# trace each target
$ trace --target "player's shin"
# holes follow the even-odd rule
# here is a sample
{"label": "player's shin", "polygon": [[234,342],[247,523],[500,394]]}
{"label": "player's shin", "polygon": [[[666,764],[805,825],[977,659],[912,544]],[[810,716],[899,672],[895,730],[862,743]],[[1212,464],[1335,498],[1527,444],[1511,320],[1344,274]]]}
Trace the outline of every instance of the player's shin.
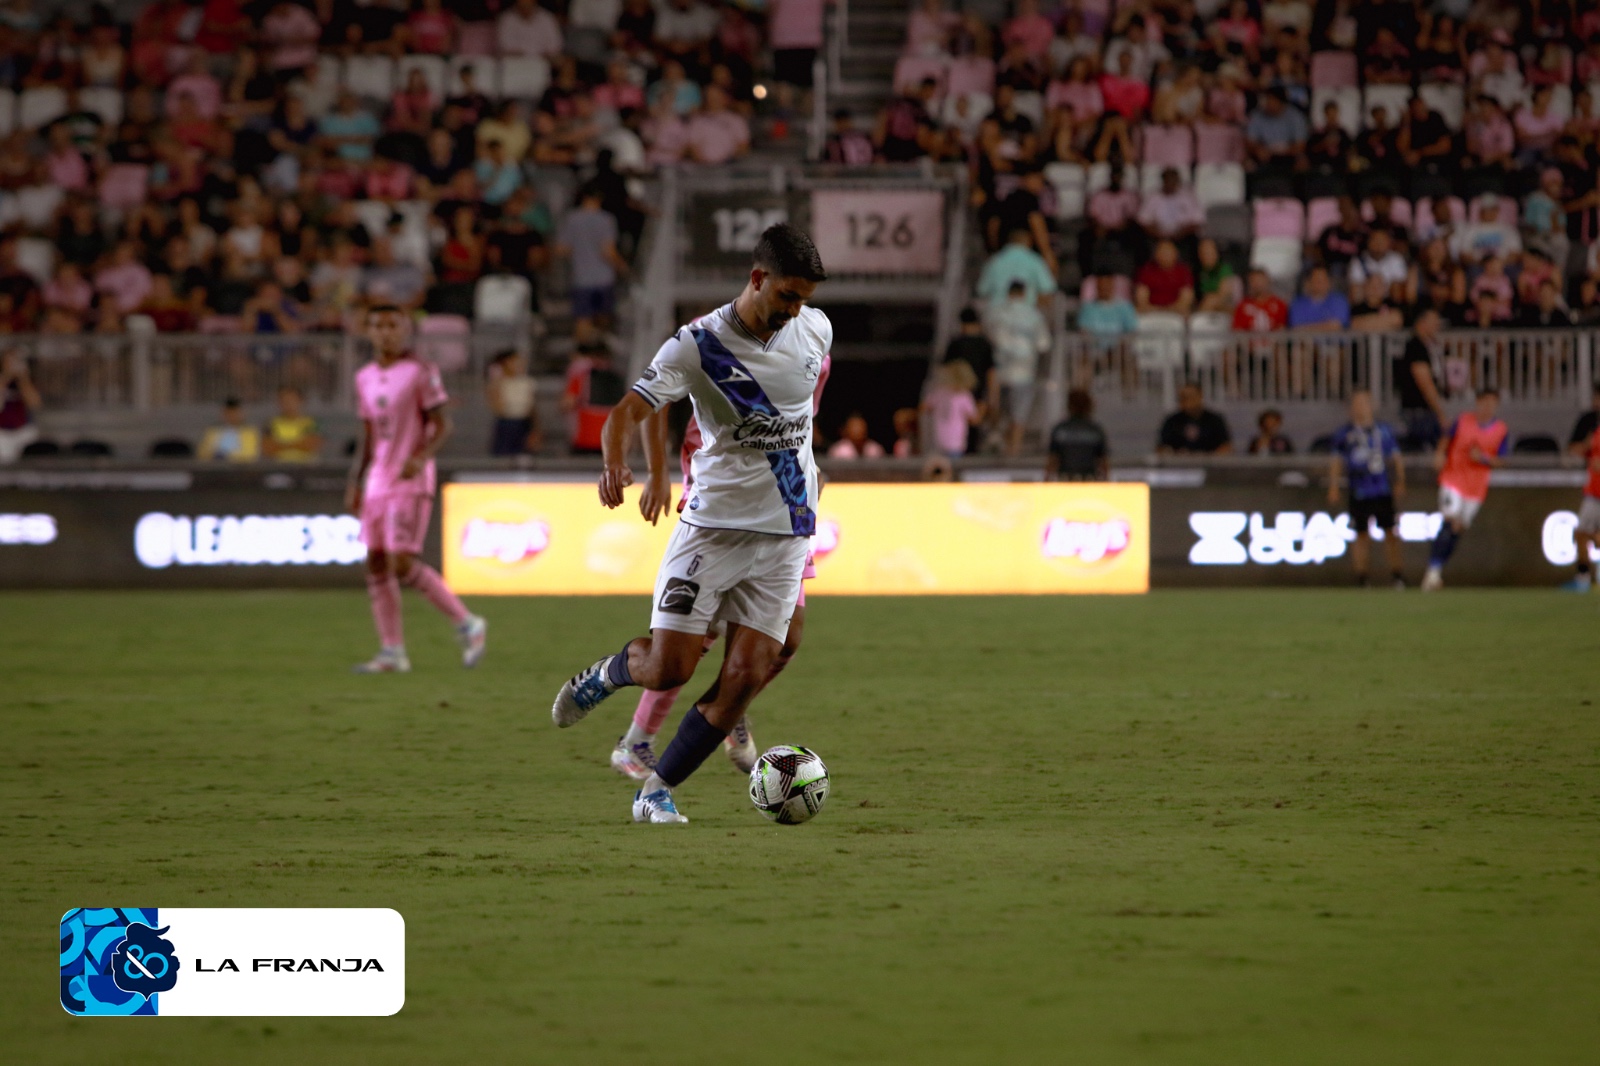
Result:
{"label": "player's shin", "polygon": [[1438,534],[1433,543],[1430,553],[1430,568],[1439,569],[1449,560],[1457,546],[1460,537],[1460,533],[1449,520],[1442,523]]}
{"label": "player's shin", "polygon": [[[707,720],[697,704],[685,714],[672,741],[659,758],[655,776],[667,787],[675,787],[694,773],[727,736],[727,731],[719,728]],[[647,782],[642,791],[646,793],[652,791],[652,782]]]}
{"label": "player's shin", "polygon": [[677,697],[682,690],[681,686],[663,691],[646,691],[642,693],[639,703],[623,743],[629,745],[648,741],[658,734]]}
{"label": "player's shin", "polygon": [[386,649],[403,647],[404,642],[400,590],[397,580],[387,572],[381,575],[368,572],[367,583],[372,612],[381,647]]}
{"label": "player's shin", "polygon": [[403,579],[403,583],[419,592],[429,603],[455,623],[459,624],[470,617],[470,613],[460,599],[447,586],[438,572],[423,562],[413,559]]}

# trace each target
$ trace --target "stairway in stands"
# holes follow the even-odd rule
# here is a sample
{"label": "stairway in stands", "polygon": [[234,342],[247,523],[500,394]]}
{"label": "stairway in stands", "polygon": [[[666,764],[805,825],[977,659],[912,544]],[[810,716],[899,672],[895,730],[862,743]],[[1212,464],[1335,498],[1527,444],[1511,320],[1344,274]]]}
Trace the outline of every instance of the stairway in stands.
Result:
{"label": "stairway in stands", "polygon": [[858,123],[866,123],[875,115],[892,93],[895,63],[903,51],[909,11],[905,0],[846,0],[836,9],[831,32],[842,34],[840,86],[829,90],[829,108],[848,107],[855,113]]}

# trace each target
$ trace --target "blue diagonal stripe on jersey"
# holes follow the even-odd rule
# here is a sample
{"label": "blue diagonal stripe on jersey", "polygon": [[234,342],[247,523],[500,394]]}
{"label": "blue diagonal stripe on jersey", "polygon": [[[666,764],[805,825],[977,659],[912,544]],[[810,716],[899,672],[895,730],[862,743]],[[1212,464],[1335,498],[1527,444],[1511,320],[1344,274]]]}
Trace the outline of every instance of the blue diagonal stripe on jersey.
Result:
{"label": "blue diagonal stripe on jersey", "polygon": [[[692,328],[690,332],[697,346],[703,371],[741,415],[757,414],[782,417],[756,380],[716,335],[703,328]],[[806,480],[796,449],[766,452],[766,458],[773,472],[781,498],[790,512],[792,532],[798,536],[812,536],[815,532],[815,514],[808,505]]]}

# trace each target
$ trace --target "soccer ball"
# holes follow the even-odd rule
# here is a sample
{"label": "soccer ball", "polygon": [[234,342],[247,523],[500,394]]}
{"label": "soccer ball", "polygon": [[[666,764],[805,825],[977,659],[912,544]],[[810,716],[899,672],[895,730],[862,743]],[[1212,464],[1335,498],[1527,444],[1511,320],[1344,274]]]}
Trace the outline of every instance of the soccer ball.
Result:
{"label": "soccer ball", "polygon": [[768,750],[758,758],[750,774],[750,797],[757,809],[769,819],[784,825],[795,825],[808,821],[820,811],[827,797],[829,786],[828,772],[823,762],[815,752],[801,746],[779,745]]}

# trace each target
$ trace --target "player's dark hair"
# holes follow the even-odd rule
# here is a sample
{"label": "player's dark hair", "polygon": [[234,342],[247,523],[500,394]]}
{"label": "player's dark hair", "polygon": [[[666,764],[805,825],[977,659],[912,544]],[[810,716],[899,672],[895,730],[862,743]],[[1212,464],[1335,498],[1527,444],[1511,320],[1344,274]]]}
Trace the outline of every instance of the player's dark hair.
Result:
{"label": "player's dark hair", "polygon": [[1094,405],[1092,395],[1085,389],[1071,389],[1067,397],[1067,411],[1070,417],[1087,417],[1092,414]]}
{"label": "player's dark hair", "polygon": [[[979,316],[977,311],[970,307],[962,309],[959,316],[960,320],[963,324],[976,324],[979,320]],[[1600,382],[1597,382],[1595,386],[1596,393],[1600,395]]]}
{"label": "player's dark hair", "polygon": [[794,278],[819,283],[827,280],[828,275],[813,241],[804,231],[787,223],[779,223],[764,230],[754,250],[753,261],[755,266],[774,276]]}

